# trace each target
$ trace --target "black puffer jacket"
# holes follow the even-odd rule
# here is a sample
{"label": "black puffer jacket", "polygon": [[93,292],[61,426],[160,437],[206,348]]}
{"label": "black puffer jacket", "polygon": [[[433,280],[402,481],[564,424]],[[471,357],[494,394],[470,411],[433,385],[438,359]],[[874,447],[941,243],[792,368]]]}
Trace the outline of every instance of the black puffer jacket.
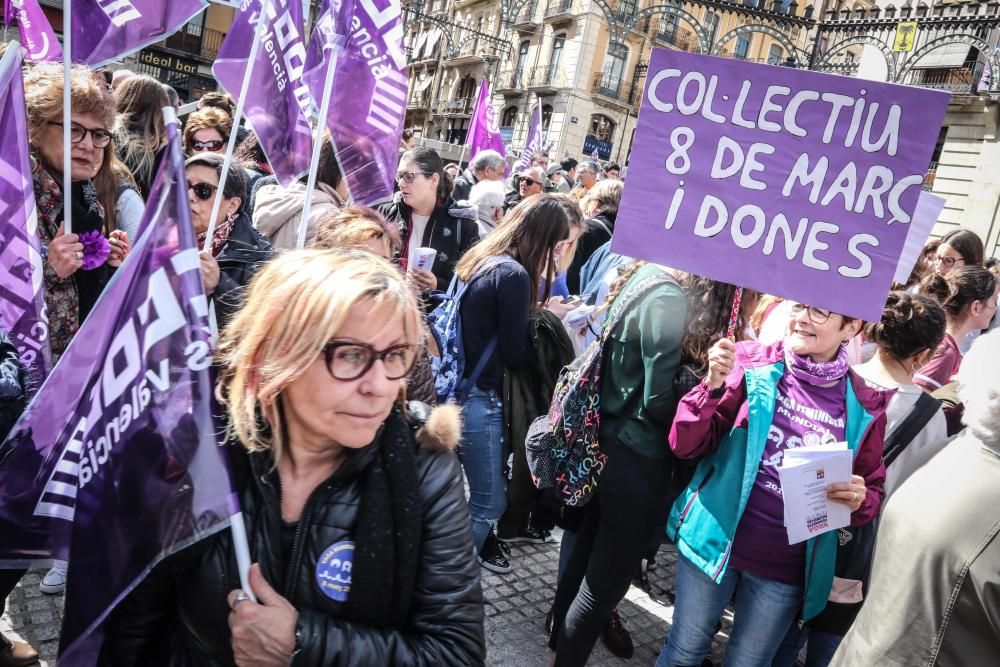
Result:
{"label": "black puffer jacket", "polygon": [[269,242],[252,225],[246,212],[241,212],[230,233],[228,241],[217,259],[220,269],[220,280],[211,298],[215,303],[217,320],[220,331],[225,327],[242,306],[245,287],[262,265],[274,257],[275,253]]}
{"label": "black puffer jacket", "polygon": [[[397,433],[420,442],[416,460],[422,511],[422,535],[409,621],[406,627],[371,628],[345,617],[344,606],[324,595],[316,581],[317,562],[327,547],[354,536],[367,463],[382,440],[354,452],[311,496],[302,515],[291,550],[293,562],[283,563],[281,543],[280,485],[267,455],[234,455],[234,477],[246,523],[252,560],[260,563],[266,580],[298,610],[302,647],[292,666],[482,665],[485,659],[482,593],[458,459],[453,451],[460,432],[457,409],[451,406],[434,409],[424,426],[394,410],[382,433]],[[240,584],[229,530],[223,531],[161,563],[113,613],[106,624],[100,665],[122,666],[195,665],[206,667],[233,665],[226,595]]]}
{"label": "black puffer jacket", "polygon": [[28,396],[26,388],[26,377],[16,348],[10,341],[6,333],[0,330],[0,443],[4,440],[25,408]]}
{"label": "black puffer jacket", "polygon": [[[432,270],[438,281],[438,289],[446,291],[454,274],[454,269],[461,256],[480,239],[476,207],[468,204],[459,204],[450,198],[435,208],[425,228],[423,239],[409,239],[411,247],[415,242],[418,247],[433,248],[438,251]],[[398,224],[402,238],[407,239],[411,222],[411,210],[402,200],[402,194],[397,192],[392,200],[376,206],[376,209],[390,221]]]}

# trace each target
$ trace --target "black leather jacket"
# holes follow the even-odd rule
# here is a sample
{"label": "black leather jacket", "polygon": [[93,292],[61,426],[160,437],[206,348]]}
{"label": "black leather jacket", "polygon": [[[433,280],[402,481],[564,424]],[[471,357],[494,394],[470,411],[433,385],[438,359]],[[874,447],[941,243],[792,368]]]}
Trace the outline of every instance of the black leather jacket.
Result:
{"label": "black leather jacket", "polygon": [[[352,536],[361,500],[360,480],[380,441],[352,453],[336,472],[313,492],[302,513],[287,564],[283,562],[280,529],[280,484],[266,454],[233,455],[233,474],[246,524],[252,560],[260,563],[266,580],[299,611],[300,652],[291,664],[297,666],[482,665],[485,659],[482,593],[458,459],[448,442],[434,436],[429,425],[414,436],[421,442],[416,461],[422,507],[422,542],[409,622],[405,627],[374,628],[345,619],[343,606],[322,594],[316,580],[316,564],[326,547]],[[162,562],[108,618],[100,664],[117,666],[154,665],[196,665],[208,667],[233,665],[226,595],[240,584],[229,530],[225,530]],[[437,409],[427,424],[434,424],[438,414],[458,414],[450,407]],[[388,419],[407,419],[397,409]],[[415,433],[418,423],[404,433]]]}
{"label": "black leather jacket", "polygon": [[[431,272],[437,277],[437,289],[444,291],[448,288],[454,274],[455,266],[463,254],[480,240],[476,207],[465,203],[457,203],[450,198],[434,210],[426,226],[423,239],[410,239],[410,246],[435,248],[438,252]],[[375,207],[388,221],[398,223],[402,239],[406,238],[410,224],[411,209],[403,202],[401,193],[396,193],[393,200]]]}
{"label": "black leather jacket", "polygon": [[211,297],[215,304],[217,321],[220,331],[229,323],[242,306],[246,287],[255,273],[276,254],[267,239],[254,228],[247,213],[243,211],[239,215],[230,233],[228,241],[217,259],[220,270],[219,283]]}

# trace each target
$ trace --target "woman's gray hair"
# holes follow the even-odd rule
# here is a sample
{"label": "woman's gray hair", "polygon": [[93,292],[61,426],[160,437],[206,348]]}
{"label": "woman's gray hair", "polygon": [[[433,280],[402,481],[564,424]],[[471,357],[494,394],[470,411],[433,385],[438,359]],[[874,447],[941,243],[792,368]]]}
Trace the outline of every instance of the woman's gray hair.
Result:
{"label": "woman's gray hair", "polygon": [[480,213],[480,218],[492,216],[496,209],[503,207],[505,198],[504,185],[502,181],[494,181],[484,180],[475,184],[471,189],[469,197],[469,202],[476,205]]}
{"label": "woman's gray hair", "polygon": [[477,153],[470,163],[470,167],[473,172],[485,170],[487,168],[492,168],[499,171],[505,169],[507,165],[506,159],[499,152],[492,150],[484,150]]}
{"label": "woman's gray hair", "polygon": [[[228,199],[235,197],[240,198],[240,211],[247,200],[246,194],[247,186],[247,180],[245,171],[240,165],[236,164],[230,166],[223,192],[223,198]],[[209,152],[200,152],[186,159],[185,168],[193,166],[204,166],[215,170],[220,179],[224,163],[224,157],[221,153]]]}

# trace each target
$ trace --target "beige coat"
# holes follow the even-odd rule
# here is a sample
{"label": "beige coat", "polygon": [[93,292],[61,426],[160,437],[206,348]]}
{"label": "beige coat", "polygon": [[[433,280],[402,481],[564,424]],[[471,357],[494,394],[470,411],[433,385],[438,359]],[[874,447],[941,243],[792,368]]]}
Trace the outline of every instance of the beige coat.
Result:
{"label": "beige coat", "polygon": [[868,599],[832,662],[831,667],[857,667],[980,666],[1000,664],[1000,466],[1000,437],[985,442],[966,431],[902,484],[887,503],[880,526]]}
{"label": "beige coat", "polygon": [[[255,228],[267,237],[276,250],[295,249],[297,245],[298,229],[305,198],[306,188],[305,184],[297,182],[287,189],[278,184],[266,185],[260,188],[256,195],[252,221]],[[346,204],[333,189],[323,183],[317,183],[312,200],[305,242],[307,246],[316,238],[319,220],[342,207]]]}

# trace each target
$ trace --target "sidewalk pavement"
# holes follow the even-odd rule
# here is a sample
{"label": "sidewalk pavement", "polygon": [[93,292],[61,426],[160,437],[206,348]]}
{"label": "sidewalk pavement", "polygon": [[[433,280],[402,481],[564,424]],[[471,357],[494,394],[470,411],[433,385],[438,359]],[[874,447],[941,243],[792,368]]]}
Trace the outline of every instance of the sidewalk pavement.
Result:
{"label": "sidewalk pavement", "polygon": [[[547,544],[512,544],[512,569],[507,575],[498,575],[483,569],[483,586],[486,608],[487,665],[491,667],[533,667],[547,664],[545,621],[554,593],[561,531],[557,529]],[[662,546],[656,562],[650,573],[650,592],[632,586],[619,608],[625,627],[631,632],[636,647],[633,659],[625,660],[613,656],[599,639],[589,664],[596,667],[621,665],[652,666],[665,638],[673,612],[673,580],[677,552]],[[63,606],[62,596],[43,595],[37,587],[45,571],[36,570],[27,573],[7,601],[7,612],[0,620],[0,631],[12,638],[28,641],[40,651],[42,667],[54,667],[58,644],[58,635]],[[731,624],[731,615],[727,612],[711,655],[718,665]]]}

